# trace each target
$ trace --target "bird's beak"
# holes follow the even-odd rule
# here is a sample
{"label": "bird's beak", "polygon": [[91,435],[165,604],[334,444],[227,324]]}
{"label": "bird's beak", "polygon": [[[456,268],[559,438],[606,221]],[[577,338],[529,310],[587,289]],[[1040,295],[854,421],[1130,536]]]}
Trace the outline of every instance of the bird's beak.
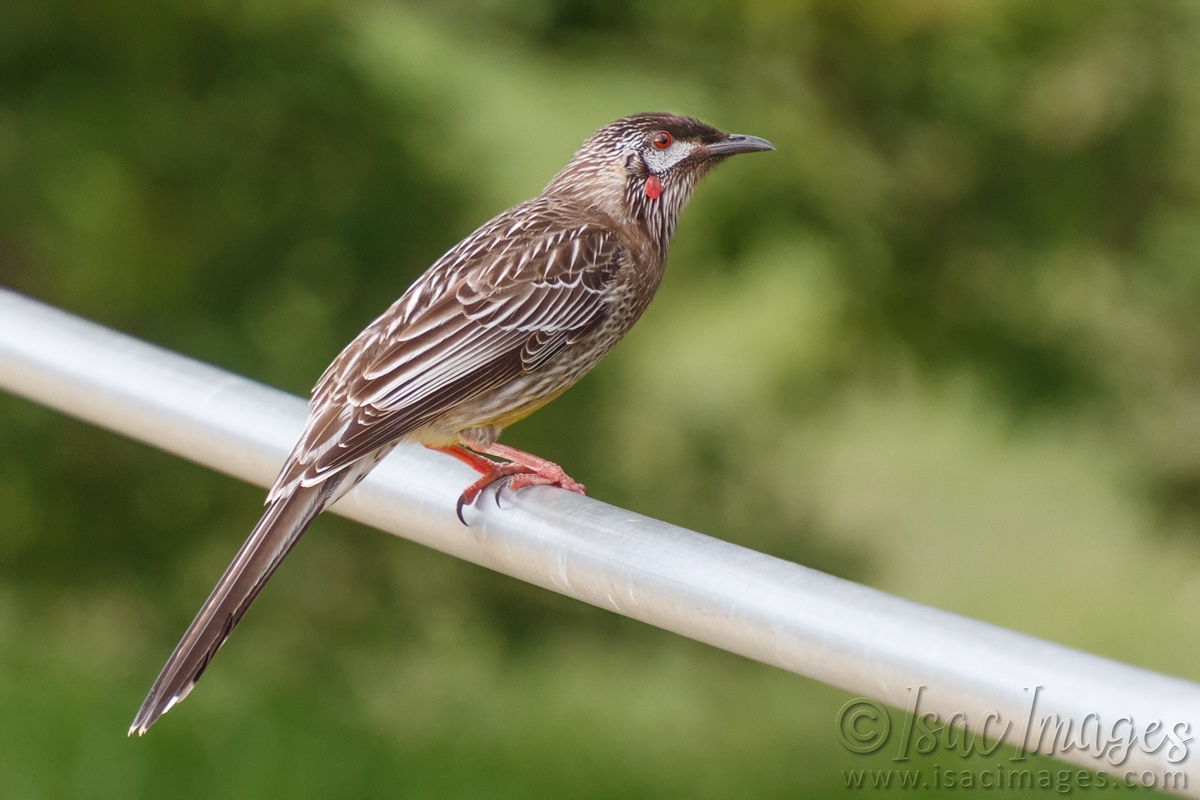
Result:
{"label": "bird's beak", "polygon": [[717,142],[704,145],[703,150],[706,155],[723,157],[735,154],[775,150],[774,146],[768,141],[759,137],[732,133],[726,135],[725,139]]}

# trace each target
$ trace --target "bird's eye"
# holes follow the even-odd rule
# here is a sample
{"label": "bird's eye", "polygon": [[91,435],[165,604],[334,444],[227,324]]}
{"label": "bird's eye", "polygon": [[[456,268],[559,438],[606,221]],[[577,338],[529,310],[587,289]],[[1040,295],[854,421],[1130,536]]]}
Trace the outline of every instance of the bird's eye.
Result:
{"label": "bird's eye", "polygon": [[668,132],[664,131],[657,133],[652,142],[653,146],[658,149],[666,149],[671,145],[673,140],[671,135]]}

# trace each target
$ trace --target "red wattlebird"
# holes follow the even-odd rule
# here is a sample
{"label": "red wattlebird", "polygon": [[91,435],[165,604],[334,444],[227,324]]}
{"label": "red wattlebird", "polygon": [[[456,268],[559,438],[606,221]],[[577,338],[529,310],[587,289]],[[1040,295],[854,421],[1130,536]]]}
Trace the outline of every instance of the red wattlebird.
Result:
{"label": "red wattlebird", "polygon": [[680,213],[698,181],[710,168],[731,155],[774,149],[762,138],[724,133],[694,119],[660,112],[629,116],[598,129],[537,197],[515,206],[481,227],[443,256],[333,361],[314,387],[308,423],[268,495],[266,511],[173,652],[129,728],[141,734],[190,691],[255,597],[316,515],[356,485],[399,441],[414,441],[461,459],[482,474],[459,498],[458,515],[488,485],[507,478],[509,490],[537,484],[553,485],[582,494],[585,489],[552,463],[496,442],[501,430],[561,394],[593,367],[636,322],[659,287],[666,253]]}

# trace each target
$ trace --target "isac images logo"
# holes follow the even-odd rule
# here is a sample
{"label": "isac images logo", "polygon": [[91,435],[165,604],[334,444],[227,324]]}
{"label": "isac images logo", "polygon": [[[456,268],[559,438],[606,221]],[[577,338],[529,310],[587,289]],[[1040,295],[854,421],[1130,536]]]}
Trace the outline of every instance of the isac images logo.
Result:
{"label": "isac images logo", "polygon": [[[986,711],[974,721],[961,712],[944,719],[920,707],[924,686],[910,687],[906,712],[895,722],[886,706],[869,698],[853,698],[839,710],[836,720],[836,732],[842,746],[856,754],[891,753],[898,768],[841,770],[846,789],[1019,789],[1067,794],[1077,790],[1116,790],[1141,787],[1170,791],[1187,790],[1189,776],[1180,769],[1147,770],[1127,768],[1128,756],[1137,750],[1150,754],[1161,753],[1170,765],[1182,765],[1193,741],[1191,723],[1184,721],[1134,720],[1128,716],[1103,721],[1097,713],[1077,719],[1038,715],[1036,705],[1041,686],[1026,688],[1026,705],[1020,718],[1006,719],[994,709]],[[1102,768],[1096,770],[1039,768],[1026,763],[1026,756],[1033,753],[1062,758],[1073,751],[1084,752]],[[936,754],[961,760],[943,763],[940,757],[930,767],[912,768],[907,764],[914,755],[927,756]],[[988,759],[988,766],[967,768],[966,758]]]}

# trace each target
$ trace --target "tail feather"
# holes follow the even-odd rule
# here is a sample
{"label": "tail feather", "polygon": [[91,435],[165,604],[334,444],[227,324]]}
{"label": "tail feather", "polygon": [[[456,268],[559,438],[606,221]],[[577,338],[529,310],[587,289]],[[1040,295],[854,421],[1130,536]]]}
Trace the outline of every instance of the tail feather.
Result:
{"label": "tail feather", "polygon": [[134,719],[128,733],[144,734],[153,723],[174,705],[185,698],[264,585],[318,513],[327,505],[339,482],[336,477],[314,487],[297,486],[293,492],[272,502],[228,568],[169,658]]}

